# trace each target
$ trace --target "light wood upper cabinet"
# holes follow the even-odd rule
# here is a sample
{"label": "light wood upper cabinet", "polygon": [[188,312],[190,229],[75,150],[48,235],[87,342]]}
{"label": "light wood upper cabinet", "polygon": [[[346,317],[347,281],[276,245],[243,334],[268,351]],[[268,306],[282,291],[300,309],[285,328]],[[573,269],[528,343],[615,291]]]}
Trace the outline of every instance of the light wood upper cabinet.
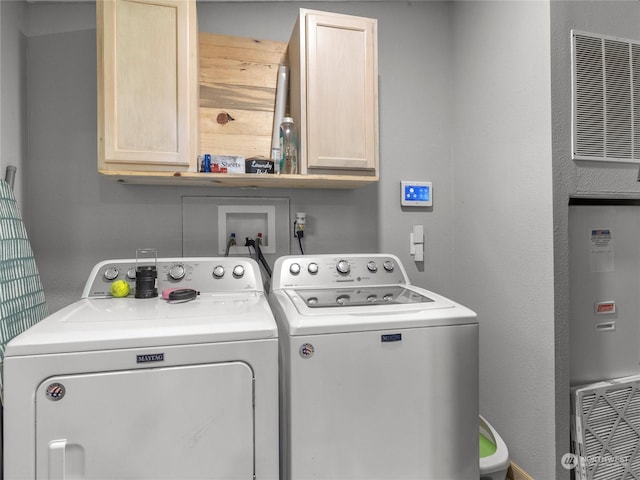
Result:
{"label": "light wood upper cabinet", "polygon": [[[207,34],[198,34],[196,0],[97,0],[98,171],[122,182],[136,184],[284,188],[354,188],[378,181],[377,21],[373,19],[302,9],[289,43]],[[290,68],[289,105],[299,132],[299,175],[198,173],[197,156],[204,153],[251,156],[270,154],[278,65],[288,61]]]}
{"label": "light wood upper cabinet", "polygon": [[120,170],[133,171],[196,171],[198,131],[198,53],[196,6],[195,0],[97,0],[98,116],[98,168],[102,171]]}
{"label": "light wood upper cabinet", "polygon": [[290,100],[291,112],[298,129],[300,147],[299,158],[302,173],[326,173],[377,176],[378,166],[378,92],[377,51],[377,21],[373,19],[311,10],[301,9],[289,43],[290,77]]}

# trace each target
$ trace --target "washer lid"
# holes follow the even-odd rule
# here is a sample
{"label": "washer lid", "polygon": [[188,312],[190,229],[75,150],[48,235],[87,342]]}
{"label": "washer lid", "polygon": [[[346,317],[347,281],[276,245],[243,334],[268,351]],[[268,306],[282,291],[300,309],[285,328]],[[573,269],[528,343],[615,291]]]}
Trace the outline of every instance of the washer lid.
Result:
{"label": "washer lid", "polygon": [[[272,292],[272,303],[279,318],[280,324],[289,335],[303,335],[352,332],[374,330],[394,330],[404,328],[413,328],[473,324],[477,324],[477,315],[471,310],[435,293],[409,285],[403,286],[388,286],[347,289],[315,289],[281,290]],[[372,301],[371,295],[376,295],[376,301]],[[388,300],[384,299],[384,295],[389,295]]]}
{"label": "washer lid", "polygon": [[171,303],[158,297],[149,299],[121,298],[94,298],[82,299],[51,315],[12,340],[7,347],[5,356],[11,356],[142,347],[166,345],[176,345],[277,338],[276,324],[264,294],[260,292],[249,292],[240,294],[202,294],[195,300],[182,303]]}
{"label": "washer lid", "polygon": [[429,303],[434,301],[434,300],[416,291],[401,286],[391,285],[387,286],[356,288],[332,289],[304,289],[295,290],[295,294],[299,296],[306,306],[310,308],[352,307],[361,306],[396,305]]}

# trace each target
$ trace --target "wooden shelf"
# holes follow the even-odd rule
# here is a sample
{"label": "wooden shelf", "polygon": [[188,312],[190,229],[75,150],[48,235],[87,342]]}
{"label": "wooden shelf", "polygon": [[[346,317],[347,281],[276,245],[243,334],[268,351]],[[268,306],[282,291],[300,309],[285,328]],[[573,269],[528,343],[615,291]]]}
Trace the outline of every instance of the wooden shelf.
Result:
{"label": "wooden shelf", "polygon": [[143,172],[100,170],[99,173],[114,178],[120,183],[129,184],[156,185],[199,186],[235,187],[254,188],[286,188],[347,189],[362,187],[378,181],[378,176],[330,175],[312,175],[236,174],[200,173],[190,172]]}

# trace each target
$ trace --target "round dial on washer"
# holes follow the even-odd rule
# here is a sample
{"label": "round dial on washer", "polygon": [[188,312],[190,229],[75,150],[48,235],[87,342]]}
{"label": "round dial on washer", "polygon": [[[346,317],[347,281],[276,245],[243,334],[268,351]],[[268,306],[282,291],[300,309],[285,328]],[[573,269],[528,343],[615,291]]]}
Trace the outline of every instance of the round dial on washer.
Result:
{"label": "round dial on washer", "polygon": [[219,265],[218,265],[214,267],[213,272],[213,276],[216,278],[222,278],[224,275],[225,271],[223,266]]}
{"label": "round dial on washer", "polygon": [[110,281],[114,280],[118,277],[119,273],[118,269],[115,267],[110,267],[105,270],[103,275],[106,280]]}
{"label": "round dial on washer", "polygon": [[245,271],[244,267],[241,265],[236,265],[233,270],[233,276],[236,278],[240,278],[244,275]]}
{"label": "round dial on washer", "polygon": [[310,274],[315,274],[317,273],[319,268],[317,263],[313,262],[308,265],[307,269]]}
{"label": "round dial on washer", "polygon": [[181,264],[175,264],[170,267],[169,274],[169,276],[174,280],[178,280],[182,279],[185,275],[186,271],[185,272],[185,267]]}
{"label": "round dial on washer", "polygon": [[375,303],[377,300],[377,295],[373,294],[367,296],[367,302],[371,303]]}
{"label": "round dial on washer", "polygon": [[127,277],[132,280],[136,279],[136,270],[135,268],[131,268],[127,270]]}
{"label": "round dial on washer", "polygon": [[389,302],[393,301],[394,297],[393,294],[385,294],[383,298],[385,300],[383,301]]}
{"label": "round dial on washer", "polygon": [[376,263],[374,262],[376,261],[369,261],[367,264],[367,268],[370,272],[374,273],[377,272],[378,268]]}
{"label": "round dial on washer", "polygon": [[339,260],[336,266],[337,269],[339,273],[344,274],[348,274],[350,271],[350,265],[348,261],[344,260]]}
{"label": "round dial on washer", "polygon": [[294,275],[298,275],[300,273],[301,269],[300,265],[297,263],[292,263],[289,268],[290,273]]}
{"label": "round dial on washer", "polygon": [[383,265],[384,269],[388,272],[393,272],[395,267],[394,263],[392,261],[388,260],[383,263]]}

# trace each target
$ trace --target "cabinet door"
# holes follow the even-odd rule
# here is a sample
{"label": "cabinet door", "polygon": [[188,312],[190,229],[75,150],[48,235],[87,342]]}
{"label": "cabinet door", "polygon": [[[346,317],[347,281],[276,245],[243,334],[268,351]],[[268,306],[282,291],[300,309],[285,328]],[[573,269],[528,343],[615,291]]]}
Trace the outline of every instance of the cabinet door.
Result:
{"label": "cabinet door", "polygon": [[197,26],[195,0],[99,0],[97,4],[98,60],[98,168],[107,170],[185,170],[191,165],[195,167],[196,161],[198,94],[197,89]]}
{"label": "cabinet door", "polygon": [[307,96],[307,168],[312,169],[342,169],[375,170],[377,166],[377,44],[376,36],[377,24],[374,19],[319,12],[306,14]]}

